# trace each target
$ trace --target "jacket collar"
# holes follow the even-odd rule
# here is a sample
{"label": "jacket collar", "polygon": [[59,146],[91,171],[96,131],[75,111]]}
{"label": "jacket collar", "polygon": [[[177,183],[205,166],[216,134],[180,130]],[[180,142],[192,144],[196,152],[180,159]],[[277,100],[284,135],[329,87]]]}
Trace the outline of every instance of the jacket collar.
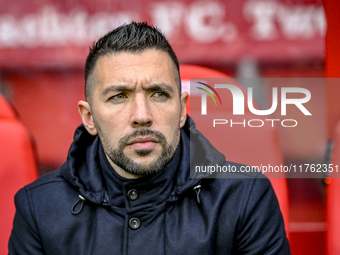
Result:
{"label": "jacket collar", "polygon": [[[121,181],[122,192],[131,187],[140,185],[144,187],[150,184],[152,188],[165,184],[169,187],[165,189],[158,187],[159,192],[168,197],[170,186],[172,189],[171,194],[180,195],[188,189],[193,187],[199,183],[204,176],[193,176],[197,178],[190,178],[190,166],[201,164],[212,164],[212,162],[217,162],[222,164],[225,160],[225,157],[215,149],[203,135],[195,128],[195,124],[188,115],[187,120],[181,131],[180,145],[176,152],[176,157],[165,168],[171,168],[166,171],[161,171],[152,177],[141,178],[135,182],[126,182],[119,180],[118,176],[113,177],[117,181]],[[109,163],[101,163],[100,156],[101,144],[98,136],[93,136],[88,133],[83,125],[77,128],[74,136],[74,140],[68,154],[67,160],[62,166],[60,170],[61,174],[66,181],[76,188],[85,199],[93,203],[98,204],[105,202],[107,193],[110,193],[109,198],[114,205],[120,207],[122,204],[122,200],[112,201],[118,194],[113,190],[109,191],[106,187],[106,179],[110,176],[103,174],[102,167]],[[171,182],[165,182],[171,178]],[[113,179],[109,179],[108,182],[113,181]]]}
{"label": "jacket collar", "polygon": [[[102,171],[106,185],[105,185],[108,196],[107,198],[110,205],[117,207],[123,207],[130,211],[139,206],[151,205],[167,199],[170,195],[173,189],[174,181],[174,176],[181,160],[181,145],[176,150],[173,159],[159,172],[155,175],[147,176],[137,179],[127,179],[119,176],[109,163],[101,145],[100,144],[99,153],[99,158]],[[130,200],[127,195],[130,190],[136,190],[138,193],[138,199]]]}

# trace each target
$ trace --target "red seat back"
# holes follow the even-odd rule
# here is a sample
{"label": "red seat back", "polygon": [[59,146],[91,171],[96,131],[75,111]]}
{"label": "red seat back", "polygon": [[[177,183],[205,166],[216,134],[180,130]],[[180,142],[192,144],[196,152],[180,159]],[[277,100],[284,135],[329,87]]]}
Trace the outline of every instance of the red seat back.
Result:
{"label": "red seat back", "polygon": [[11,106],[1,94],[0,95],[0,118],[1,120],[8,119],[16,119],[17,117],[12,107]]}
{"label": "red seat back", "polygon": [[338,169],[338,173],[334,172],[329,176],[332,178],[327,188],[326,205],[326,213],[327,229],[326,233],[327,239],[327,255],[336,255],[340,254],[340,242],[339,240],[340,234],[340,175],[339,169],[340,161],[340,120],[336,126],[335,130],[334,139],[334,147],[332,155],[331,164],[333,164],[335,171],[337,165]]}
{"label": "red seat back", "polygon": [[25,185],[33,181],[38,177],[38,173],[36,159],[32,144],[32,143],[26,130],[16,117],[16,115],[2,95],[0,93],[0,195],[1,193],[0,204],[1,211],[0,220],[0,254],[7,254],[8,252],[7,247],[15,212],[14,200],[14,196],[17,191]]}
{"label": "red seat back", "polygon": [[[196,122],[197,127],[210,142],[221,152],[225,155],[226,160],[253,166],[267,165],[276,166],[284,165],[283,155],[280,147],[276,128],[267,124],[260,128],[252,128],[248,126],[244,127],[239,124],[239,127],[227,128],[223,125],[216,126],[212,131],[211,122],[202,122]],[[275,173],[275,178],[270,178],[272,184],[277,196],[285,222],[286,231],[288,236],[289,216],[289,196],[287,179],[285,173]],[[231,78],[225,74],[214,70],[202,67],[190,65],[191,66],[183,65],[180,68],[182,83],[187,87],[182,90],[188,90],[188,83],[191,78]],[[223,118],[240,122],[244,119],[254,119],[254,117],[245,107],[245,114],[241,116],[232,115],[233,103],[231,99],[223,100]],[[217,111],[211,111],[207,116],[212,119],[221,119],[221,110]],[[197,110],[195,105],[193,109],[188,109],[194,113],[190,116],[198,116]],[[245,88],[234,80],[233,84],[238,86],[245,93]],[[256,118],[265,121],[266,118],[257,115]],[[259,108],[254,102],[254,107]],[[223,139],[220,138],[223,133]],[[187,108],[190,108],[189,103]]]}

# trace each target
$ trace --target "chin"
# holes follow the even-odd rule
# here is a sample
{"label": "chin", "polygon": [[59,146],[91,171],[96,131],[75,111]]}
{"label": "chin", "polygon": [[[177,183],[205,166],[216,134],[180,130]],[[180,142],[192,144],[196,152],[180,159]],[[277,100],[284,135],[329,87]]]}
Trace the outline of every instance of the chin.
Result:
{"label": "chin", "polygon": [[154,157],[149,157],[145,158],[142,158],[134,160],[135,163],[139,165],[143,168],[149,168],[152,163],[156,161],[155,160],[158,158]]}

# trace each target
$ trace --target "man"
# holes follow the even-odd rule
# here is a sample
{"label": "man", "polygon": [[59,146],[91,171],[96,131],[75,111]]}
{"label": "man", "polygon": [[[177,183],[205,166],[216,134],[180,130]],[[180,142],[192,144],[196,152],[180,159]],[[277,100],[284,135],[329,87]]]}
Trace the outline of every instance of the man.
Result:
{"label": "man", "polygon": [[144,23],[132,23],[117,28],[100,39],[91,49],[85,65],[85,87],[86,101],[79,101],[78,106],[83,124],[76,131],[66,162],[60,170],[44,176],[19,191],[15,198],[17,210],[9,246],[10,254],[195,254],[290,254],[288,242],[286,238],[283,221],[275,195],[268,180],[258,173],[250,175],[234,174],[218,179],[190,178],[190,157],[203,163],[226,164],[225,159],[195,128],[194,123],[186,114],[187,93],[181,94],[181,90],[178,60],[164,36],[156,29]]}

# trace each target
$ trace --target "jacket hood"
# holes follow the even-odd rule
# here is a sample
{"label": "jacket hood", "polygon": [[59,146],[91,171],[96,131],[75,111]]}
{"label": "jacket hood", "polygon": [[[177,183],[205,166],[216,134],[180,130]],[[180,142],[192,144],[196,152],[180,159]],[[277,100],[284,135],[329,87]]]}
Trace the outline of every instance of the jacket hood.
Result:
{"label": "jacket hood", "polygon": [[[105,195],[105,182],[101,167],[99,156],[99,150],[101,145],[99,136],[91,136],[82,124],[75,130],[74,140],[71,146],[67,157],[67,161],[61,166],[60,172],[62,177],[71,185],[78,190],[81,196],[95,204],[99,204],[103,203]],[[186,123],[181,130],[181,137],[180,141],[181,151],[181,157],[174,182],[174,193],[181,194],[186,190],[198,184],[205,175],[205,174],[198,176],[193,175],[190,179],[190,168],[195,165],[222,164],[226,161],[224,155],[217,151],[211,144],[196,128],[194,121],[187,115]]]}

